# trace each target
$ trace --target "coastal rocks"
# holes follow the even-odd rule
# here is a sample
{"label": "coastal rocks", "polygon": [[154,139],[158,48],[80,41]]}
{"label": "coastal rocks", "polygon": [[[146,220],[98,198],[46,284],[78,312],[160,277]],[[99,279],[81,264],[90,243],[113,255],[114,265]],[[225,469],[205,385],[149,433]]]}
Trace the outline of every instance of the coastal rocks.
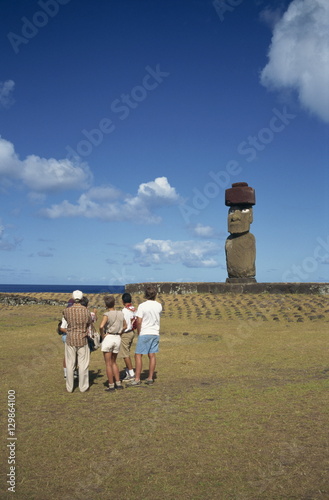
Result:
{"label": "coastal rocks", "polygon": [[62,306],[66,306],[66,302],[54,300],[46,299],[38,299],[38,298],[19,295],[7,294],[0,294],[0,303],[9,306],[33,305],[45,305]]}

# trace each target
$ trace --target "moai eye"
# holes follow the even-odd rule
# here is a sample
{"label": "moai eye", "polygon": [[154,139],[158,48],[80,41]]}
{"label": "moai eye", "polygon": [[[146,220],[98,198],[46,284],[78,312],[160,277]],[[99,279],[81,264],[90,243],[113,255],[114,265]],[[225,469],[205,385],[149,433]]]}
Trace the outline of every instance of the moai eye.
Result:
{"label": "moai eye", "polygon": [[235,213],[235,209],[231,208],[229,210],[229,214],[231,214]]}
{"label": "moai eye", "polygon": [[250,210],[251,209],[245,208],[240,211],[243,213],[248,213]]}

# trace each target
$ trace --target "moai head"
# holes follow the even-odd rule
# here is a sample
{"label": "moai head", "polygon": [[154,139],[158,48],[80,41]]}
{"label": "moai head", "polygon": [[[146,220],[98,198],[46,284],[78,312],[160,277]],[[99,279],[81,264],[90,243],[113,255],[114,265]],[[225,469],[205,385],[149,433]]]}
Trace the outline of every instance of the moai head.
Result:
{"label": "moai head", "polygon": [[250,225],[253,221],[253,211],[252,206],[255,205],[255,192],[253,188],[249,187],[247,183],[244,182],[232,183],[232,188],[227,189],[225,192],[225,205],[230,207],[228,214],[228,231],[232,234],[238,234],[248,232],[250,229]]}
{"label": "moai head", "polygon": [[230,207],[228,214],[228,231],[232,234],[236,234],[248,232],[250,229],[250,225],[253,221],[253,210],[251,206],[239,206],[238,205]]}

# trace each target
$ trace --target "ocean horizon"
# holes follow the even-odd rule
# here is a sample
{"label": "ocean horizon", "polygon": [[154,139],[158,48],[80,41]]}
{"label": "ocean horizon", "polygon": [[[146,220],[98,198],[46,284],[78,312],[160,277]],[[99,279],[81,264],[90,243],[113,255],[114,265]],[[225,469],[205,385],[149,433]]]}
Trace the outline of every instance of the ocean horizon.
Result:
{"label": "ocean horizon", "polygon": [[81,290],[85,294],[91,294],[112,293],[110,294],[124,293],[125,289],[125,285],[46,285],[24,284],[0,284],[0,292],[3,293],[66,293],[70,294],[75,290]]}

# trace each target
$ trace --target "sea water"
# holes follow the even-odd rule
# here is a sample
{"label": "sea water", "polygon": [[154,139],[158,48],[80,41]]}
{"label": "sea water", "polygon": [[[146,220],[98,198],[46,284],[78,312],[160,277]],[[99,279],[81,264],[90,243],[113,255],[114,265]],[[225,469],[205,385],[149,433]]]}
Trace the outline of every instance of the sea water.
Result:
{"label": "sea water", "polygon": [[0,292],[5,293],[66,293],[70,294],[75,290],[81,290],[85,294],[97,294],[104,293],[111,294],[124,293],[125,289],[124,285],[54,285],[45,285],[23,284],[0,284]]}

